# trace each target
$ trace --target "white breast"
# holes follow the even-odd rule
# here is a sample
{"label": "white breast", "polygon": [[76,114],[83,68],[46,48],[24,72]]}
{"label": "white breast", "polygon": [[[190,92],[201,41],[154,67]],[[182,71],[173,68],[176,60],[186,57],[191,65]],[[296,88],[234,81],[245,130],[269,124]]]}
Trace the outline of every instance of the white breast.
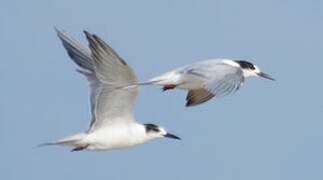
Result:
{"label": "white breast", "polygon": [[136,123],[119,123],[121,124],[112,125],[98,130],[90,133],[86,139],[86,140],[89,144],[88,150],[101,150],[120,149],[129,147],[146,142],[146,135],[145,130],[143,126]]}

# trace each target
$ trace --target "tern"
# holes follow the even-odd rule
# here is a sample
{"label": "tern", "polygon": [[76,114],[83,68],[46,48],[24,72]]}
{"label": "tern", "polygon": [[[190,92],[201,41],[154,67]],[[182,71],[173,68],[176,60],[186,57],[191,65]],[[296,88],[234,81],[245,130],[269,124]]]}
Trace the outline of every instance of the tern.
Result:
{"label": "tern", "polygon": [[186,99],[186,106],[192,106],[200,104],[205,102],[209,100],[214,97],[222,97],[231,95],[235,93],[243,83],[246,78],[253,77],[262,77],[271,80],[275,80],[267,74],[260,71],[259,67],[255,65],[250,62],[243,60],[219,59],[211,59],[209,60],[201,61],[188,65],[179,68],[156,77],[155,77],[148,81],[140,84],[143,85],[158,85],[163,86],[164,91],[176,88],[180,89],[189,90]]}
{"label": "tern", "polygon": [[91,52],[63,31],[56,29],[58,35],[72,60],[81,68],[77,70],[88,79],[90,88],[90,96],[92,120],[88,131],[71,136],[54,142],[48,143],[46,145],[74,146],[73,151],[87,150],[94,151],[102,151],[126,148],[164,137],[179,139],[181,138],[167,132],[163,127],[152,124],[140,124],[135,121],[133,112],[134,104],[139,91],[139,87],[135,86],[124,88],[130,85],[138,83],[135,73],[129,65],[107,44],[97,36],[84,31],[88,41]]}

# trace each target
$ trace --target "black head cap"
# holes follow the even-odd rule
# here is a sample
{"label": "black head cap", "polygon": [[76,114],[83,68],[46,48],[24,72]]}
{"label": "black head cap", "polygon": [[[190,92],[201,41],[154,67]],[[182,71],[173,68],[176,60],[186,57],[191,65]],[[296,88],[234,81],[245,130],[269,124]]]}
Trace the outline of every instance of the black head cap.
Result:
{"label": "black head cap", "polygon": [[159,132],[160,131],[158,126],[153,124],[144,124],[146,129],[147,134],[149,132]]}
{"label": "black head cap", "polygon": [[235,62],[239,63],[240,67],[244,69],[249,69],[254,70],[255,68],[253,64],[247,61],[242,60],[238,60]]}
{"label": "black head cap", "polygon": [[[145,126],[146,132],[147,134],[151,133],[155,134],[159,134],[162,135],[159,137],[163,137],[161,136],[165,137],[179,140],[182,139],[170,133],[166,132],[161,132],[161,130],[159,126],[152,124],[144,124]],[[161,134],[164,133],[166,134]]]}

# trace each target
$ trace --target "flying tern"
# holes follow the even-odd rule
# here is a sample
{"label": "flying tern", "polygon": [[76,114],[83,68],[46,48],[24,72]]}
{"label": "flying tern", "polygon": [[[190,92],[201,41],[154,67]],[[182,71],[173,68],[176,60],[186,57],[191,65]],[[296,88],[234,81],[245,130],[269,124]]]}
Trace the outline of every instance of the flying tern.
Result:
{"label": "flying tern", "polygon": [[246,78],[253,77],[262,77],[271,80],[275,80],[267,74],[260,71],[259,67],[255,65],[250,62],[242,60],[220,59],[212,59],[194,63],[174,70],[161,75],[154,78],[146,82],[139,84],[144,85],[158,85],[163,86],[163,91],[168,90],[176,88],[180,89],[189,90],[186,99],[186,106],[191,106],[200,104],[207,101],[215,96],[218,97],[228,96],[234,94],[244,82]]}
{"label": "flying tern", "polygon": [[181,138],[167,132],[163,127],[152,124],[142,124],[138,123],[134,120],[133,107],[139,91],[139,86],[126,87],[130,85],[138,84],[136,76],[132,69],[112,48],[97,36],[84,31],[88,41],[91,52],[63,31],[56,29],[58,35],[72,60],[81,68],[77,70],[88,79],[90,88],[90,96],[92,119],[90,126],[87,132],[77,134],[45,145],[51,145],[72,146],[75,148],[71,151],[89,150],[94,151],[102,151],[114,149],[120,149],[129,147],[140,144],[160,138],[166,137],[170,138],[179,139]]}

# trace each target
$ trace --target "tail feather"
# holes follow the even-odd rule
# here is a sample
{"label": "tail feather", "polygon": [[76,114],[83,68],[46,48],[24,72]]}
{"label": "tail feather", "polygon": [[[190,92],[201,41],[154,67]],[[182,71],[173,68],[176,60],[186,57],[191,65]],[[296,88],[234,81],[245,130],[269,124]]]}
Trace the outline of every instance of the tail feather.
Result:
{"label": "tail feather", "polygon": [[162,84],[158,84],[163,80],[155,80],[153,81],[148,81],[140,83],[137,84],[139,85],[160,85]]}
{"label": "tail feather", "polygon": [[125,85],[117,87],[115,88],[120,89],[124,89],[135,88],[142,85],[160,85],[155,83],[158,83],[158,81],[148,81],[146,82],[139,83],[133,84]]}
{"label": "tail feather", "polygon": [[80,133],[78,134],[64,138],[64,139],[52,142],[40,144],[38,147],[46,146],[51,145],[70,146],[72,146],[79,147],[87,145],[83,142],[82,143],[83,138],[87,135],[84,133]]}
{"label": "tail feather", "polygon": [[[176,84],[175,83],[171,83],[169,82],[168,84],[168,81],[163,79],[158,79],[160,80],[152,80],[144,82],[141,82],[133,84],[125,85],[117,87],[115,88],[118,89],[124,89],[135,88],[139,86],[145,86],[150,85],[159,86],[163,86],[163,91],[170,89],[174,89],[176,86]],[[170,85],[172,87],[167,87]]]}

